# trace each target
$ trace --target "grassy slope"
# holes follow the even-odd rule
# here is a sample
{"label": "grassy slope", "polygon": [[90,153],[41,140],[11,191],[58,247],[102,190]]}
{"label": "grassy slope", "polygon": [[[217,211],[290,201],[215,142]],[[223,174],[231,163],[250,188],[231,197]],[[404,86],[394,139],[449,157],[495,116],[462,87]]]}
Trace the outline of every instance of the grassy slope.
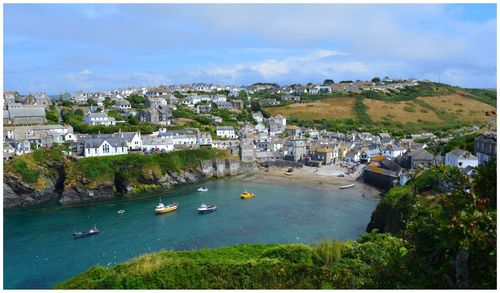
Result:
{"label": "grassy slope", "polygon": [[208,160],[224,158],[228,157],[227,151],[212,149],[183,150],[174,152],[153,154],[149,155],[131,154],[105,157],[83,158],[76,161],[67,160],[63,155],[59,146],[51,149],[40,149],[28,154],[17,157],[4,165],[5,171],[19,175],[25,182],[31,185],[37,190],[41,190],[50,185],[48,179],[57,177],[56,171],[53,167],[54,164],[64,167],[66,176],[65,186],[69,187],[78,184],[82,184],[82,178],[86,178],[86,187],[94,187],[99,184],[113,184],[115,176],[121,176],[124,180],[139,188],[155,178],[160,178],[167,171],[178,171],[189,168],[197,168],[200,160]]}
{"label": "grassy slope", "polygon": [[[336,96],[324,95],[319,97],[316,101],[306,104],[296,104],[278,107],[266,107],[267,111],[273,114],[282,114],[295,123],[306,126],[326,127],[335,130],[351,130],[359,128],[378,130],[384,129],[393,132],[403,131],[408,132],[414,132],[423,130],[434,131],[453,129],[462,126],[483,123],[496,118],[496,113],[491,112],[496,110],[496,91],[469,89],[464,89],[432,83],[425,83],[413,89],[409,89],[399,92],[382,93],[378,92],[365,92],[357,95],[353,104],[354,97],[346,97],[340,98]],[[365,107],[359,107],[361,102]]]}
{"label": "grassy slope", "polygon": [[365,253],[373,253],[375,248],[389,258],[399,259],[403,257],[402,250],[402,241],[387,234],[372,234],[358,242],[348,242],[343,244],[327,241],[312,247],[300,244],[277,245],[269,244],[248,244],[212,249],[205,249],[194,251],[164,251],[139,257],[111,268],[95,267],[86,272],[56,286],[59,289],[91,288],[96,289],[112,288],[117,289],[145,288],[166,289],[198,289],[205,288],[220,289],[224,288],[245,289],[271,288],[275,289],[298,288],[359,288],[384,287],[373,274],[386,277],[380,270],[384,265],[383,259],[367,258]]}

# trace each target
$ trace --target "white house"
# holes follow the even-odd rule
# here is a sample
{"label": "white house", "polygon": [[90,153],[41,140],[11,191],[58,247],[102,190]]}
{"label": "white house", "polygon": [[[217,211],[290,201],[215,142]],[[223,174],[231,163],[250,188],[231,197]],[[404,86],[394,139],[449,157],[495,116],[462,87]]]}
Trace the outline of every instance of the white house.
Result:
{"label": "white house", "polygon": [[114,137],[125,139],[127,144],[128,149],[141,149],[142,147],[142,140],[141,133],[139,132],[121,132],[117,133],[114,133],[113,136]]}
{"label": "white house", "polygon": [[116,124],[115,118],[114,117],[110,117],[105,113],[89,113],[84,116],[84,122],[89,125],[95,126],[96,125],[103,125],[107,126]]}
{"label": "white house", "polygon": [[348,150],[344,156],[344,161],[347,162],[359,162],[360,160],[360,152],[358,151]]}
{"label": "white house", "polygon": [[142,140],[142,149],[145,150],[149,150],[160,151],[169,152],[174,150],[174,143],[172,139],[168,138],[154,137],[149,137],[144,137]]}
{"label": "white house", "polygon": [[469,152],[460,149],[456,149],[446,153],[445,160],[445,165],[448,166],[453,166],[457,167],[461,169],[466,167],[469,166],[474,167],[478,166],[479,161],[478,158],[473,155]]}
{"label": "white house", "polygon": [[77,136],[75,134],[71,133],[68,133],[64,135],[64,139],[67,143],[69,141],[73,142],[76,142],[77,140]]}
{"label": "white house", "polygon": [[396,145],[387,145],[386,147],[382,149],[382,155],[389,159],[393,159],[402,155],[406,150],[405,148],[400,147]]}
{"label": "white house", "polygon": [[124,99],[118,99],[113,106],[113,108],[123,110],[127,109],[131,109],[131,103],[128,101]]}
{"label": "white house", "polygon": [[216,132],[217,136],[227,138],[238,138],[233,127],[231,126],[217,126],[216,128]]}
{"label": "white house", "polygon": [[234,147],[238,147],[240,146],[240,142],[237,140],[213,140],[212,143],[212,147],[219,149],[228,149]]}
{"label": "white house", "polygon": [[212,143],[212,138],[210,134],[208,133],[199,133],[197,136],[197,140],[196,144],[201,145],[211,145]]}
{"label": "white house", "polygon": [[122,138],[112,137],[108,137],[104,138],[93,138],[85,139],[84,146],[84,157],[90,157],[105,156],[126,154],[128,153],[128,149],[126,140]]}
{"label": "white house", "polygon": [[177,135],[172,137],[172,142],[173,140],[174,145],[196,145],[197,143],[197,136],[195,135]]}

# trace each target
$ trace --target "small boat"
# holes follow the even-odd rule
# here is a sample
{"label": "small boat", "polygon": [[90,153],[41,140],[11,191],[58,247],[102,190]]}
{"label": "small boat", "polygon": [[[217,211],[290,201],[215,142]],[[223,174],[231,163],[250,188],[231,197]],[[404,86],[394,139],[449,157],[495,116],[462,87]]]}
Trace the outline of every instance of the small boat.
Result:
{"label": "small boat", "polygon": [[161,214],[170,212],[176,210],[178,206],[178,203],[172,203],[165,205],[161,202],[161,198],[160,196],[160,201],[158,205],[155,208],[155,213],[157,214]]}
{"label": "small boat", "polygon": [[197,189],[197,191],[201,192],[205,192],[208,191],[208,188],[206,187],[201,187]]}
{"label": "small boat", "polygon": [[93,235],[100,233],[100,231],[96,228],[95,224],[94,227],[88,231],[82,232],[73,232],[73,237],[74,239],[87,237]]}
{"label": "small boat", "polygon": [[202,203],[200,207],[199,206],[198,211],[200,214],[211,213],[209,212],[213,212],[218,208],[214,205],[207,205],[203,203]]}
{"label": "small boat", "polygon": [[283,173],[286,175],[292,175],[292,173],[287,171],[288,172]]}
{"label": "small boat", "polygon": [[246,191],[242,193],[240,197],[242,198],[240,199],[247,199],[255,197],[255,194],[254,193],[250,193]]}
{"label": "small boat", "polygon": [[355,186],[355,184],[350,184],[348,185],[340,186],[340,189],[344,189],[351,188]]}
{"label": "small boat", "polygon": [[120,214],[126,213],[125,212],[125,210],[121,209],[122,210],[118,210],[117,213]]}
{"label": "small boat", "polygon": [[337,177],[345,177],[345,175],[344,174],[341,174],[337,175]]}

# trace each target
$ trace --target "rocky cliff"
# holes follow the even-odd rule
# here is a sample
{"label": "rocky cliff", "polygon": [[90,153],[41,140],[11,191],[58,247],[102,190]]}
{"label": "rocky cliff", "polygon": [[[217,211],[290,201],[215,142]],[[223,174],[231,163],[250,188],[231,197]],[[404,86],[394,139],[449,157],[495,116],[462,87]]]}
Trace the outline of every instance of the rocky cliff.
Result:
{"label": "rocky cliff", "polygon": [[[155,158],[147,158],[141,157],[130,157],[118,160],[108,158],[98,161],[77,162],[66,159],[61,160],[53,164],[31,166],[33,174],[37,174],[35,180],[28,176],[22,176],[23,172],[16,172],[17,169],[11,166],[4,173],[4,207],[8,208],[17,207],[25,207],[55,200],[64,205],[68,205],[105,200],[121,197],[127,197],[131,198],[141,193],[156,190],[169,189],[177,185],[195,183],[211,178],[216,178],[250,172],[254,169],[253,164],[245,164],[235,158],[225,158],[209,160],[192,160],[191,164],[180,165],[180,168],[170,168],[172,162],[151,163]],[[99,170],[98,165],[104,160],[111,160],[103,171]],[[20,170],[26,173],[26,168]],[[163,157],[158,157],[160,162]]]}

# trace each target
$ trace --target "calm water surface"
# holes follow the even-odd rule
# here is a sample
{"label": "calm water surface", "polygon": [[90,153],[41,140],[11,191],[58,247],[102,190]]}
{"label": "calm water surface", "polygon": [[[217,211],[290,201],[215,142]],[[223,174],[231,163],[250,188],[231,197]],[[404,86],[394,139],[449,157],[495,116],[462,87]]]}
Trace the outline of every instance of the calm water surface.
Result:
{"label": "calm water surface", "polygon": [[[48,288],[96,265],[111,266],[142,254],[162,250],[186,250],[253,242],[270,243],[308,243],[328,237],[340,240],[355,239],[364,231],[379,199],[362,196],[353,189],[331,191],[297,187],[219,180],[202,184],[209,188],[209,192],[197,192],[198,185],[185,186],[162,194],[163,203],[177,201],[180,205],[177,211],[157,216],[153,210],[158,202],[158,196],[153,196],[134,200],[100,204],[92,206],[67,208],[51,207],[4,211],[4,288]],[[100,234],[76,240],[72,239],[72,232],[87,230],[95,224],[101,230]],[[216,204],[219,210],[211,214],[199,215],[196,210],[201,203]],[[246,189],[257,194],[255,198],[241,201],[239,194]],[[127,211],[121,215],[116,214],[121,208]]]}

